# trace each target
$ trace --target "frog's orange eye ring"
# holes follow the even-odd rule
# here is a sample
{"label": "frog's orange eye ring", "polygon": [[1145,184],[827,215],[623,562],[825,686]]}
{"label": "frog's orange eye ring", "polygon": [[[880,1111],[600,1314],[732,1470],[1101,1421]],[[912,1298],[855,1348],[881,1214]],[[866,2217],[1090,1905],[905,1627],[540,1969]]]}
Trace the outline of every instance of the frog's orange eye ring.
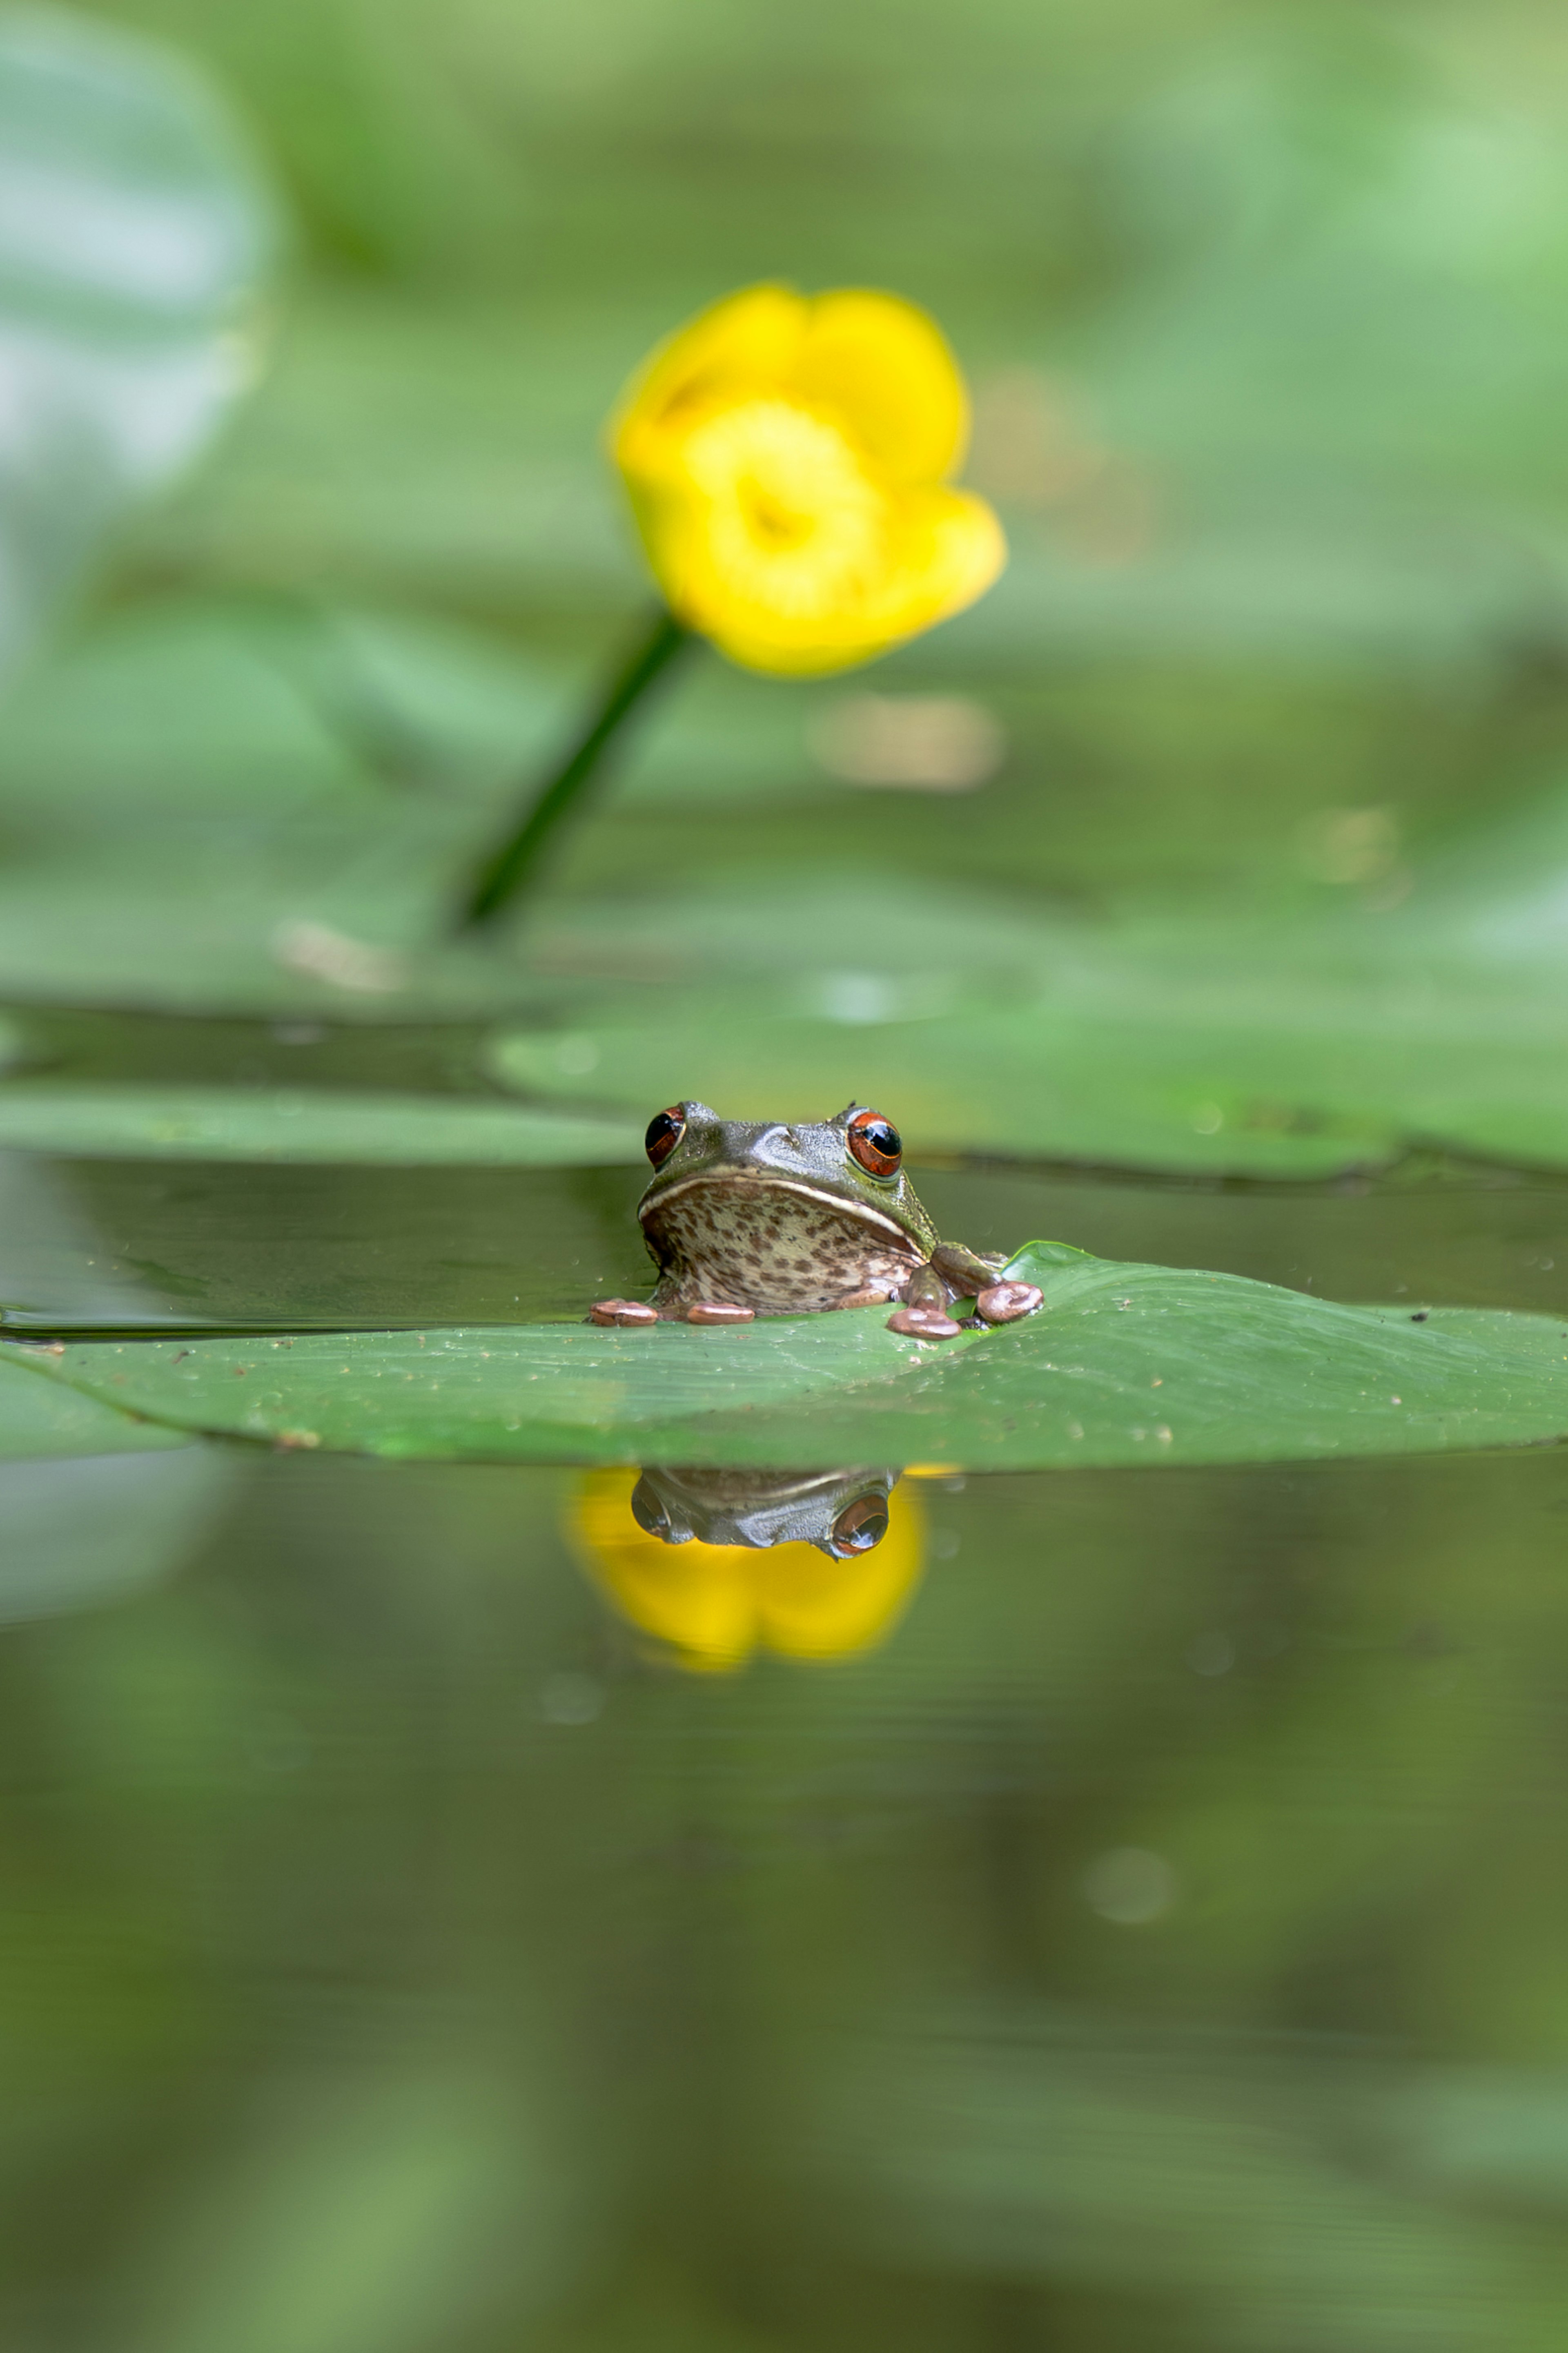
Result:
{"label": "frog's orange eye ring", "polygon": [[839,1514],[832,1526],[828,1547],[835,1558],[847,1558],[873,1550],[886,1535],[889,1525],[889,1506],[887,1497],[879,1493],[857,1498]]}
{"label": "frog's orange eye ring", "polygon": [[656,1170],[662,1166],[679,1144],[685,1132],[686,1123],[681,1106],[666,1108],[656,1115],[648,1125],[645,1138],[645,1147],[648,1159]]}
{"label": "frog's orange eye ring", "polygon": [[898,1174],[903,1148],[899,1132],[881,1113],[868,1110],[858,1113],[849,1122],[847,1131],[848,1148],[858,1163],[871,1176],[887,1179]]}

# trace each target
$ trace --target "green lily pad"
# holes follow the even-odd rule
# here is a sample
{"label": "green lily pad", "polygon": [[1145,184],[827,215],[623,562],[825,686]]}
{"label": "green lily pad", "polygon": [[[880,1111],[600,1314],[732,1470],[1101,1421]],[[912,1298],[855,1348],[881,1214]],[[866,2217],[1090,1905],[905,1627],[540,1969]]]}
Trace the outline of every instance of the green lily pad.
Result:
{"label": "green lily pad", "polygon": [[74,1344],[48,1353],[17,1346],[7,1362],[183,1429],[388,1457],[778,1466],[920,1461],[984,1468],[1217,1463],[1425,1451],[1539,1442],[1568,1436],[1568,1329],[1547,1318],[1484,1311],[1417,1311],[1345,1306],[1237,1277],[1099,1261],[1058,1245],[1034,1244],[1014,1260],[1012,1271],[1045,1289],[1045,1310],[1019,1324],[932,1345],[890,1333],[882,1309],[766,1322],[734,1330],[665,1324],[638,1332],[539,1324],[505,1330]]}
{"label": "green lily pad", "polygon": [[124,512],[172,480],[205,444],[225,411],[255,375],[260,349],[258,298],[276,248],[276,224],[256,167],[227,113],[201,78],[163,48],[73,15],[43,8],[8,11],[0,30],[0,318],[6,353],[7,396],[0,419],[0,669],[12,667]]}
{"label": "green lily pad", "polygon": [[96,1456],[163,1450],[190,1444],[192,1433],[156,1420],[139,1419],[135,1412],[63,1383],[37,1381],[34,1363],[0,1352],[0,1461],[21,1461],[37,1458]]}
{"label": "green lily pad", "polygon": [[439,1165],[553,1166],[627,1165],[642,1158],[642,1125],[610,1116],[580,1116],[453,1097],[203,1087],[166,1088],[25,1082],[0,1087],[0,1146],[79,1156],[159,1157],[425,1166]]}

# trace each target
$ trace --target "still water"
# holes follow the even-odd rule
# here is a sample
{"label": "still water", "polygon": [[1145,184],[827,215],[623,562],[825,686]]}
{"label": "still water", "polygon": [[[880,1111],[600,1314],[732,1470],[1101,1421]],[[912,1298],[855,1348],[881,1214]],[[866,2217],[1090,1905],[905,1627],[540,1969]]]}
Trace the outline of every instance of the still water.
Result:
{"label": "still water", "polygon": [[[632,1474],[414,1465],[221,1447],[0,1469],[0,1911],[1,2342],[9,2353],[1489,2353],[1568,2342],[1568,1456],[1557,1451],[1383,1464],[967,1478],[918,1466],[892,1485],[884,1542],[843,1558],[663,1546],[631,1516]],[[556,1312],[637,1280],[634,1172],[352,1171],[8,1161],[4,1295],[41,1317],[450,1321]],[[1229,1268],[1343,1296],[1568,1305],[1568,1187],[1440,1166],[1348,1191],[1195,1190],[993,1167],[919,1172],[940,1228],[982,1248],[1051,1233],[1111,1254]]]}

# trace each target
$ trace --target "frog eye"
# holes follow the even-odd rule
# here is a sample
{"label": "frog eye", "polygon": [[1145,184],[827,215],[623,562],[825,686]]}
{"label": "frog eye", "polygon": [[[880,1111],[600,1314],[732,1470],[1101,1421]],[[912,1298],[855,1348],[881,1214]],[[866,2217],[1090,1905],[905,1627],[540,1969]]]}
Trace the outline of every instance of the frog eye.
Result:
{"label": "frog eye", "polygon": [[889,1510],[887,1497],[879,1493],[860,1497],[847,1505],[838,1515],[832,1526],[829,1548],[834,1557],[844,1558],[868,1552],[880,1543],[889,1527]]}
{"label": "frog eye", "polygon": [[902,1148],[900,1132],[879,1113],[868,1110],[857,1113],[848,1124],[847,1134],[849,1150],[858,1164],[872,1176],[886,1178],[898,1174]]}
{"label": "frog eye", "polygon": [[658,1113],[648,1124],[645,1138],[645,1148],[649,1161],[656,1169],[662,1166],[679,1144],[685,1131],[686,1123],[681,1106],[673,1106]]}
{"label": "frog eye", "polygon": [[668,1542],[671,1540],[671,1521],[657,1492],[646,1477],[640,1477],[630,1499],[631,1514],[637,1525],[647,1535]]}

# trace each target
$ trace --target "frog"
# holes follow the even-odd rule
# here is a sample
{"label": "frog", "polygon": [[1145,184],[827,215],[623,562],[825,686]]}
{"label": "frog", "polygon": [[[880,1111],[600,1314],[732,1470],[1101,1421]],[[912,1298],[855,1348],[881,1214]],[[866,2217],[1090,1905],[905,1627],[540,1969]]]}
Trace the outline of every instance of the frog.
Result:
{"label": "frog", "polygon": [[658,1112],[648,1124],[644,1145],[653,1172],[637,1212],[659,1276],[650,1301],[609,1298],[594,1303],[588,1320],[595,1324],[636,1327],[668,1321],[718,1325],[889,1303],[888,1328],[927,1343],[956,1337],[965,1324],[949,1310],[968,1301],[970,1327],[1007,1324],[1040,1310],[1039,1287],[1003,1279],[1005,1259],[942,1241],[907,1177],[900,1133],[882,1113],[856,1101],[832,1119],[817,1123],[735,1122],[689,1098]]}

